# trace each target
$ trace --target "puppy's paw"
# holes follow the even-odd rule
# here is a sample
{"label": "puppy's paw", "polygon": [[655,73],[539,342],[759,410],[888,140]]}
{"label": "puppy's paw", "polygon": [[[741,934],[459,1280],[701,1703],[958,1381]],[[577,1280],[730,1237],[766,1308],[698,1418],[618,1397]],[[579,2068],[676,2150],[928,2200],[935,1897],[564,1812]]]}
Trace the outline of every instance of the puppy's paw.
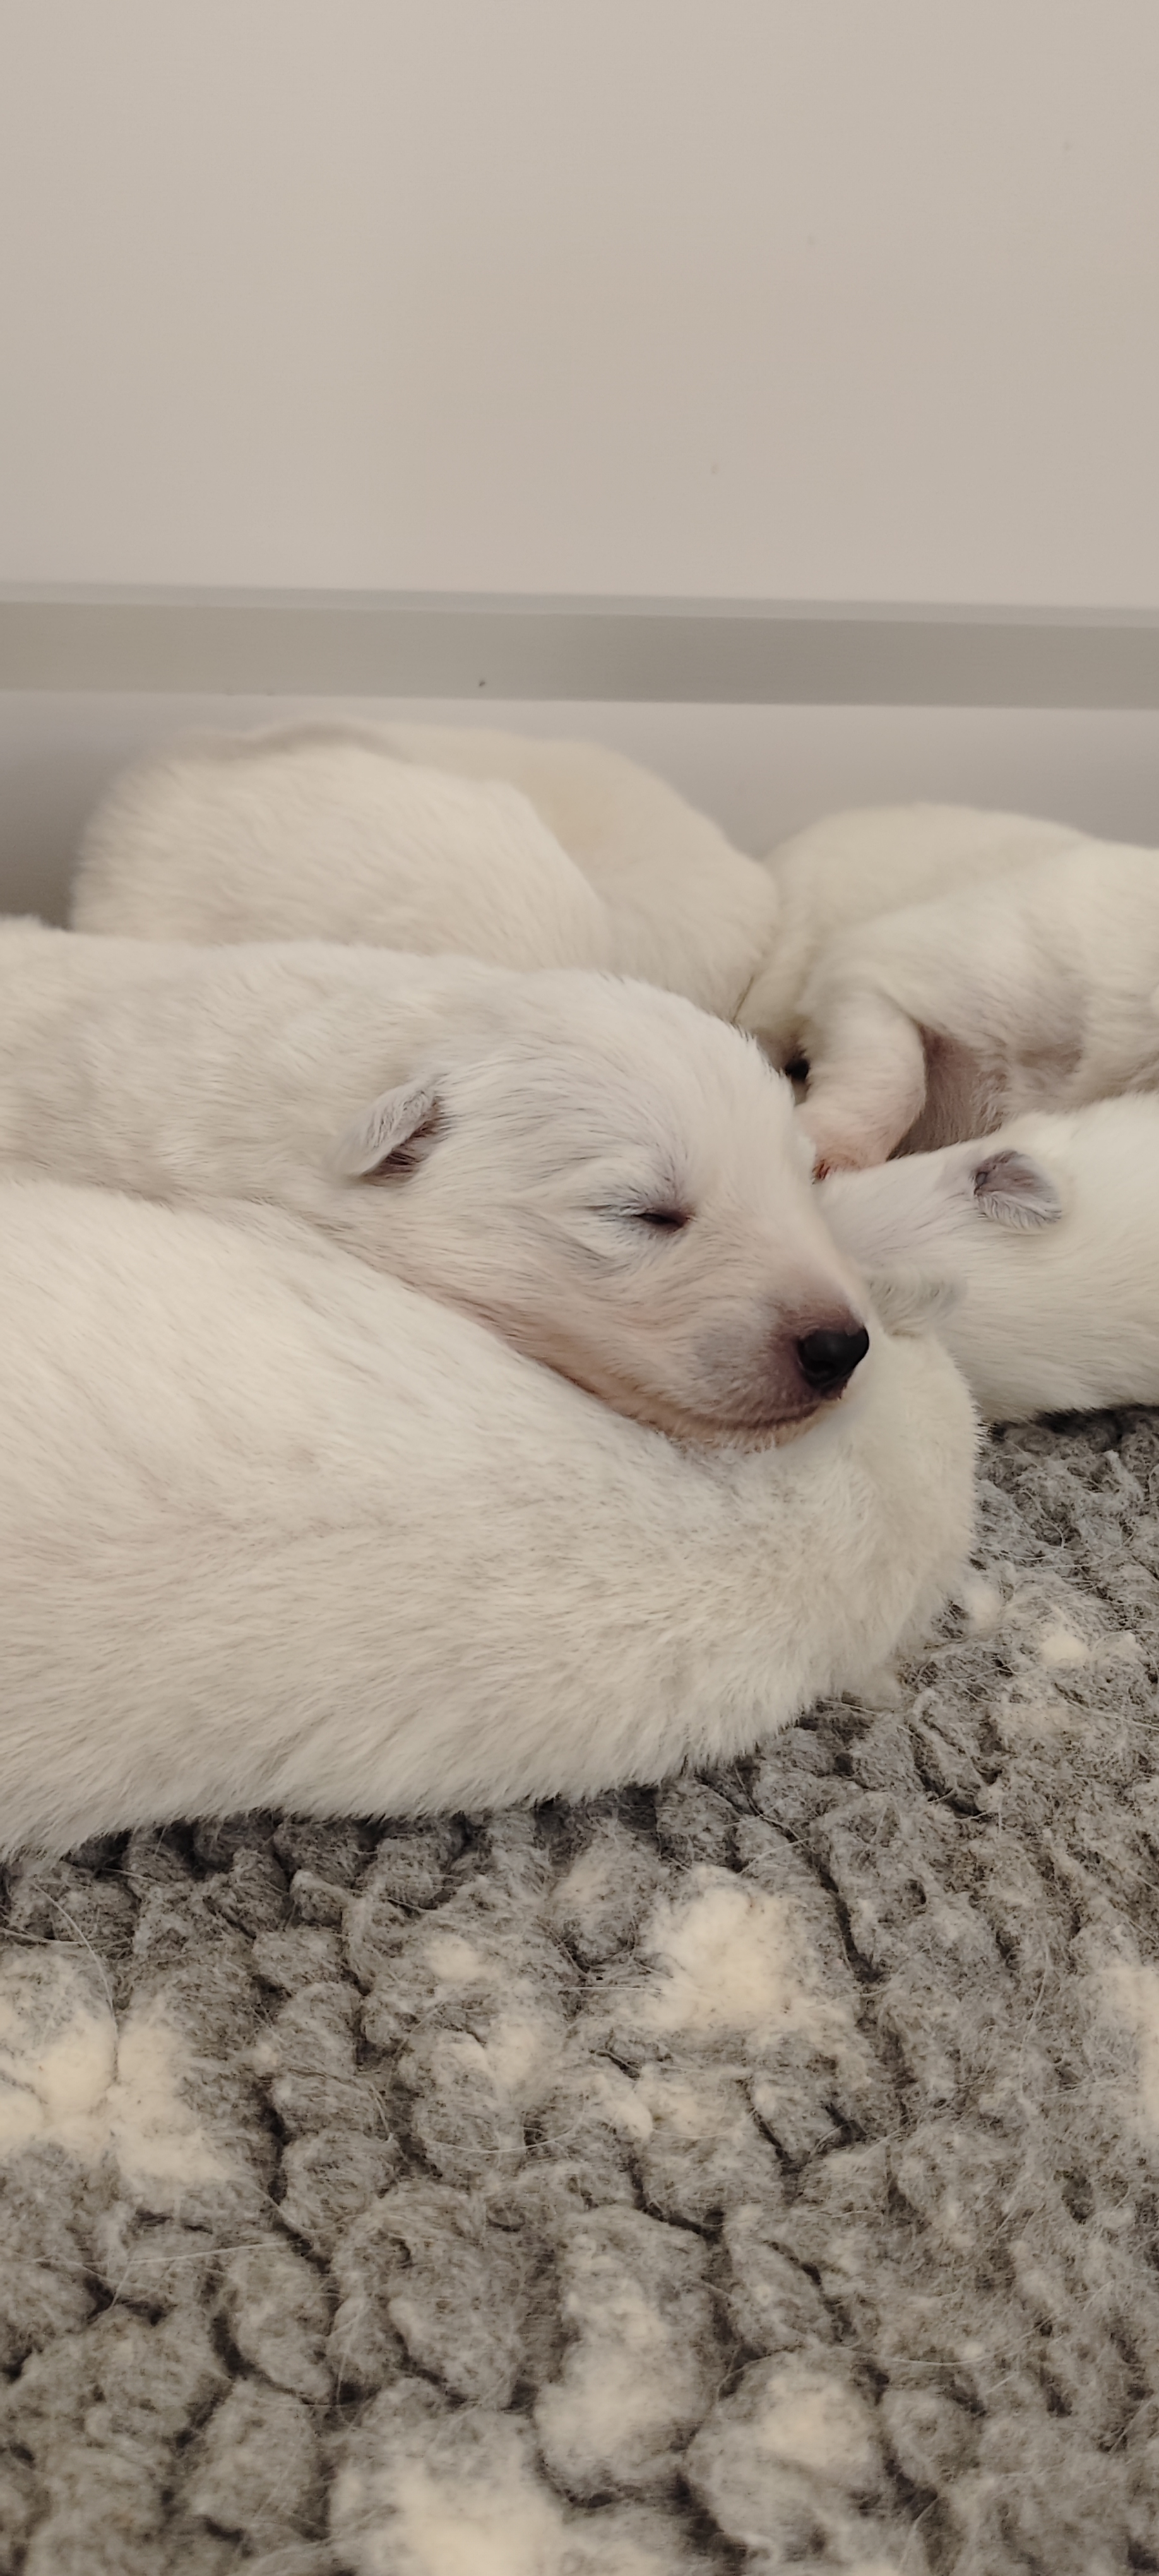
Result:
{"label": "puppy's paw", "polygon": [[897,1139],[888,1139],[888,1132],[857,1120],[855,1113],[847,1113],[820,1100],[813,1103],[807,1095],[798,1108],[797,1118],[812,1147],[815,1179],[822,1179],[835,1172],[859,1170],[877,1166],[887,1160]]}

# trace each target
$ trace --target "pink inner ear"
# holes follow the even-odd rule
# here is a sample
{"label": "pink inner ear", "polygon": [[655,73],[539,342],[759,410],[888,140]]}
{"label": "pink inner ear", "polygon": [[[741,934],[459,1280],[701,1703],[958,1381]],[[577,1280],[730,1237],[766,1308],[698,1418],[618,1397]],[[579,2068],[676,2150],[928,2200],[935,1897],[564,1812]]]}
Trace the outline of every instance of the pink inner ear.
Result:
{"label": "pink inner ear", "polygon": [[1012,1228],[1028,1230],[1057,1222],[1063,1211],[1056,1186],[1044,1168],[1028,1156],[1014,1149],[1002,1149],[981,1161],[974,1171],[973,1186],[975,1200],[981,1212],[991,1221]]}
{"label": "pink inner ear", "polygon": [[438,1098],[431,1097],[425,1111],[362,1177],[371,1180],[404,1176],[414,1171],[427,1159],[435,1142],[448,1123]]}
{"label": "pink inner ear", "polygon": [[442,1105],[435,1090],[429,1084],[417,1083],[382,1096],[347,1132],[336,1150],[336,1168],[347,1180],[375,1180],[407,1173],[426,1157],[445,1122]]}

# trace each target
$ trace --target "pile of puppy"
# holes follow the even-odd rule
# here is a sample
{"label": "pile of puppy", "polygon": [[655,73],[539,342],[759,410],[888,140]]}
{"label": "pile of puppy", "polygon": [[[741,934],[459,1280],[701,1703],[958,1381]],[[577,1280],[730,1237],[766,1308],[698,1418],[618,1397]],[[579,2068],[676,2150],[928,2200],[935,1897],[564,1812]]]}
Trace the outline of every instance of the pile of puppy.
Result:
{"label": "pile of puppy", "polygon": [[378,1816],[584,1794],[743,1752],[823,1695],[863,1689],[938,1611],[969,1547],[976,1417],[1159,1399],[1159,1307],[1153,1277],[1159,1090],[1159,859],[1016,818],[927,808],[837,817],[757,865],[663,785],[610,752],[473,731],[337,726],[198,742],[119,781],[88,828],[69,932],[17,921],[0,931],[0,1369],[2,1373],[0,1846],[64,1850],[96,1832],[259,1807]]}

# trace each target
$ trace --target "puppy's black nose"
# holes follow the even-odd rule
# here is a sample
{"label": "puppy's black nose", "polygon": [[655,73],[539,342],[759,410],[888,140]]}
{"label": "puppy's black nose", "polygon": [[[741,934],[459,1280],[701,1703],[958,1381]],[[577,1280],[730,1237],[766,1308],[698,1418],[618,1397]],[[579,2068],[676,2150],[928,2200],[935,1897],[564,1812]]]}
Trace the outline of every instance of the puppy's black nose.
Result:
{"label": "puppy's black nose", "polygon": [[809,1387],[820,1396],[833,1396],[843,1388],[868,1351],[870,1336],[864,1325],[853,1329],[821,1328],[807,1334],[796,1343],[796,1353],[801,1373]]}

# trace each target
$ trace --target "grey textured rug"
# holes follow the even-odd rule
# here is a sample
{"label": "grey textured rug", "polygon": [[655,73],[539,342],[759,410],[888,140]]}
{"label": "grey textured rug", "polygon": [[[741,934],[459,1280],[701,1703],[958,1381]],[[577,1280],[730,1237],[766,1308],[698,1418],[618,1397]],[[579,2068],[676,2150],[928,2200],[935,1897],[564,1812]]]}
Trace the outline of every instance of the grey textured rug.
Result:
{"label": "grey textured rug", "polygon": [[999,1435],[986,1458],[981,1575],[893,1708],[832,1707],[730,1774],[580,1809],[383,1833],[261,1819],[107,1846],[10,1870],[0,1989],[0,2568],[40,2576],[227,2576],[676,2576],[689,2569],[887,2576],[1103,2576],[1159,2568],[1159,1771],[1159,1418],[1137,1414]]}

